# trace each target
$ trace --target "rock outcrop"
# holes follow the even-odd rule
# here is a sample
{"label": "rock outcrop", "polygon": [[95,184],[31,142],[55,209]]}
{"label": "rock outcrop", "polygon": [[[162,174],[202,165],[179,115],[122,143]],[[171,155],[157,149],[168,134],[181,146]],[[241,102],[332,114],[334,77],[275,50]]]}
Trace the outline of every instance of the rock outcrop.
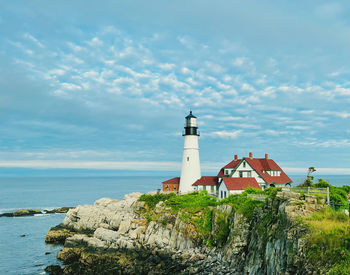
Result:
{"label": "rock outcrop", "polygon": [[199,242],[197,236],[192,227],[181,219],[181,215],[173,213],[161,202],[156,205],[154,212],[157,217],[156,221],[149,219],[142,210],[146,207],[144,202],[138,201],[141,193],[133,193],[125,196],[123,200],[115,200],[107,198],[100,199],[92,205],[79,206],[69,210],[62,224],[50,230],[45,238],[47,242],[64,243],[64,248],[59,252],[58,257],[65,265],[64,274],[299,274],[307,272],[311,272],[305,264],[303,252],[303,237],[307,230],[297,222],[295,218],[309,214],[323,206],[313,198],[309,197],[303,200],[299,200],[300,194],[280,192],[276,198],[267,200],[263,207],[255,209],[253,217],[248,218],[242,214],[237,212],[229,205],[213,206],[212,213],[211,235],[219,237],[214,239],[212,245],[204,245]]}
{"label": "rock outcrop", "polygon": [[74,207],[60,207],[62,208],[58,208],[51,210],[44,210],[42,211],[38,209],[26,209],[18,210],[13,212],[9,212],[0,214],[0,217],[14,217],[29,216],[33,216],[39,214],[46,214],[63,213],[67,213],[69,209],[71,209]]}

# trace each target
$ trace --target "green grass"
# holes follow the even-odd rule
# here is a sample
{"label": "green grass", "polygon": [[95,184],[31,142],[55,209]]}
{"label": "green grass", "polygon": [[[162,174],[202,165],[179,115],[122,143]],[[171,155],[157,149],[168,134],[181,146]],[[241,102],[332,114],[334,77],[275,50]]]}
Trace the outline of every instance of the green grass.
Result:
{"label": "green grass", "polygon": [[165,205],[173,209],[174,210],[186,209],[197,208],[204,208],[210,206],[214,206],[218,205],[218,203],[217,199],[209,195],[208,195],[207,191],[203,191],[199,193],[196,192],[184,195],[178,196],[174,196],[168,199],[165,203]]}
{"label": "green grass", "polygon": [[169,193],[167,194],[162,193],[158,194],[152,195],[145,194],[141,195],[138,201],[144,201],[147,206],[146,207],[146,208],[153,209],[155,208],[156,204],[160,202],[160,201],[164,201],[167,200],[172,197],[176,197],[176,194],[174,193]]}
{"label": "green grass", "polygon": [[304,222],[308,225],[310,233],[307,239],[308,244],[306,254],[309,262],[316,267],[319,266],[323,266],[331,270],[331,274],[349,274],[350,268],[350,218],[343,213],[327,208],[325,208],[320,211],[314,213],[311,217],[304,218]]}
{"label": "green grass", "polygon": [[170,221],[164,220],[164,213],[161,213],[153,211],[158,202],[164,201],[164,206],[167,207],[166,213],[173,215],[173,222],[177,214],[185,225],[184,233],[191,237],[197,243],[204,243],[208,245],[220,245],[224,243],[229,235],[228,214],[221,213],[215,213],[216,219],[214,222],[216,227],[215,234],[212,233],[213,216],[213,212],[216,206],[221,205],[228,204],[232,206],[235,212],[241,213],[249,219],[253,217],[254,209],[261,206],[265,203],[247,197],[247,194],[265,194],[261,190],[250,188],[242,194],[238,195],[232,195],[225,199],[220,201],[216,198],[208,195],[207,191],[196,192],[179,196],[172,193],[170,194],[143,195],[139,198],[139,201],[144,201],[145,205],[144,214],[147,218],[148,222],[155,221],[165,225]]}

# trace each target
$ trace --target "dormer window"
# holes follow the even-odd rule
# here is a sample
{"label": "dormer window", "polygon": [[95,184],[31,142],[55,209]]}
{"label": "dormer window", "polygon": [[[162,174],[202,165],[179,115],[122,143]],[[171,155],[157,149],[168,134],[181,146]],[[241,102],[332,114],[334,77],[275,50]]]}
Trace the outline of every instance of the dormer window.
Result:
{"label": "dormer window", "polygon": [[225,175],[228,175],[229,174],[229,170],[225,170]]}
{"label": "dormer window", "polygon": [[243,168],[247,167],[246,166],[246,162],[243,162]]}

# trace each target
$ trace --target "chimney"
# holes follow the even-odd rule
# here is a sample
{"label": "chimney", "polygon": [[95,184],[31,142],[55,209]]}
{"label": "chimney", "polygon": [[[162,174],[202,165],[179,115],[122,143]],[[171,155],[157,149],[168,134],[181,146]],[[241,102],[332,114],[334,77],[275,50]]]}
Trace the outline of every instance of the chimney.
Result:
{"label": "chimney", "polygon": [[234,155],[234,160],[237,161],[238,159],[238,155]]}
{"label": "chimney", "polygon": [[265,154],[265,159],[268,159],[268,154]]}
{"label": "chimney", "polygon": [[249,152],[249,158],[252,159],[253,157],[253,153],[251,152]]}

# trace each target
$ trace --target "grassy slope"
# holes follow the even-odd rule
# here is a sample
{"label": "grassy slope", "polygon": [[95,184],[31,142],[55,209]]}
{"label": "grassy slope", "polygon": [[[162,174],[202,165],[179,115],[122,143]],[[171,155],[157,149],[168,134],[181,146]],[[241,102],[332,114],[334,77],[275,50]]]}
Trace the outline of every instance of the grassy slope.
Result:
{"label": "grassy slope", "polygon": [[308,244],[308,248],[306,252],[309,263],[315,267],[322,266],[332,274],[350,274],[350,218],[343,213],[326,208],[322,209],[324,210],[315,213],[311,216],[303,219],[310,229],[310,233],[307,238]]}

